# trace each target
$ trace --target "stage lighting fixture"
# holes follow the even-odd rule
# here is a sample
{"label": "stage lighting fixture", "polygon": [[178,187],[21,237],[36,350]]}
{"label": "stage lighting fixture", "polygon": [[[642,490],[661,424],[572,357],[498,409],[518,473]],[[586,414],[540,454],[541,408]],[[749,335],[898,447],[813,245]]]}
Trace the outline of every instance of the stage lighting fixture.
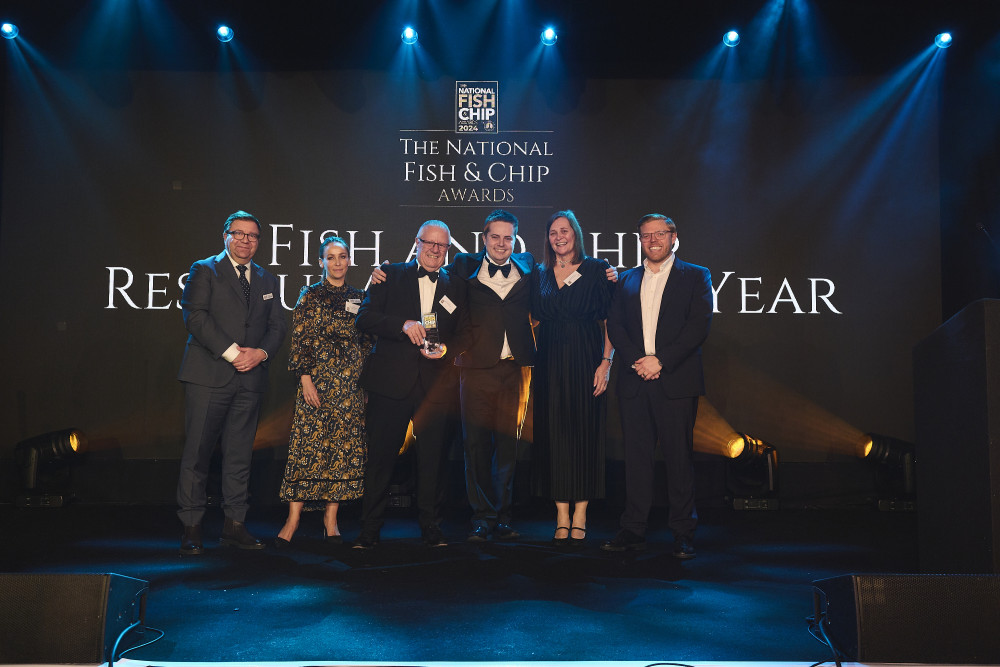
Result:
{"label": "stage lighting fixture", "polygon": [[406,26],[401,34],[401,39],[404,44],[411,45],[416,43],[418,39],[418,34],[416,30],[411,26]]}
{"label": "stage lighting fixture", "polygon": [[19,33],[19,30],[17,26],[11,23],[3,23],[0,27],[0,34],[6,39],[13,39],[17,37]]}
{"label": "stage lighting fixture", "polygon": [[551,46],[555,44],[558,38],[557,33],[554,28],[550,27],[546,27],[542,32],[540,36],[541,43],[547,46]]}
{"label": "stage lighting fixture", "polygon": [[733,508],[739,510],[778,510],[778,451],[771,445],[761,440],[738,432],[727,444],[726,449],[729,459],[726,465],[726,488]]}
{"label": "stage lighting fixture", "polygon": [[734,47],[739,44],[740,40],[740,36],[738,32],[734,30],[729,30],[723,37],[723,42],[725,46],[730,47]]}
{"label": "stage lighting fixture", "polygon": [[948,48],[952,43],[952,36],[949,32],[944,32],[937,35],[934,40],[935,45],[939,48]]}
{"label": "stage lighting fixture", "polygon": [[234,37],[234,31],[229,27],[225,25],[220,25],[217,30],[217,37],[219,41],[225,43],[231,41]]}
{"label": "stage lighting fixture", "polygon": [[[66,498],[62,493],[51,494],[46,492],[30,493],[39,490],[38,470],[44,466],[51,471],[60,462],[70,462],[86,448],[86,439],[83,433],[76,428],[46,433],[18,443],[15,448],[15,455],[20,465],[22,488],[26,493],[17,497],[17,505],[22,507],[30,506],[58,507],[63,505]],[[43,486],[52,487],[51,480]]]}
{"label": "stage lighting fixture", "polygon": [[893,511],[898,510],[913,511],[915,507],[915,449],[913,444],[895,438],[870,433],[865,435],[858,441],[857,457],[875,466],[876,479],[875,483],[878,496],[877,507],[882,511]]}

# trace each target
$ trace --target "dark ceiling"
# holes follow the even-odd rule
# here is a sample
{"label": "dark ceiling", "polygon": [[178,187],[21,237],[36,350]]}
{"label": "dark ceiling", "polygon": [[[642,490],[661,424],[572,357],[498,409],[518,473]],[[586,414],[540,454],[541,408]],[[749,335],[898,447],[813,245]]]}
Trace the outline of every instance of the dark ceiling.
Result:
{"label": "dark ceiling", "polygon": [[[443,74],[499,74],[496,69],[537,47],[539,31],[549,23],[560,29],[559,53],[571,73],[597,77],[690,75],[693,65],[718,45],[724,32],[734,26],[746,34],[742,49],[756,48],[764,39],[761,29],[768,2],[760,0],[623,0],[600,2],[589,0],[406,0],[402,2],[319,0],[288,0],[284,3],[236,0],[6,0],[0,19],[18,24],[24,40],[58,66],[86,68],[167,69],[211,69],[217,66],[220,46],[212,34],[219,22],[233,26],[242,51],[254,58],[250,67],[266,69],[386,69],[400,48],[399,34],[404,23],[413,23],[420,31],[420,45],[430,62]],[[949,54],[951,61],[980,56],[1000,35],[1000,0],[955,0],[935,2],[888,0],[786,0],[768,43],[789,45],[805,40],[806,33],[821,44],[824,74],[876,73],[894,68],[926,48],[939,31],[951,30],[957,39]],[[777,48],[770,51],[771,68],[795,69],[796,48]]]}

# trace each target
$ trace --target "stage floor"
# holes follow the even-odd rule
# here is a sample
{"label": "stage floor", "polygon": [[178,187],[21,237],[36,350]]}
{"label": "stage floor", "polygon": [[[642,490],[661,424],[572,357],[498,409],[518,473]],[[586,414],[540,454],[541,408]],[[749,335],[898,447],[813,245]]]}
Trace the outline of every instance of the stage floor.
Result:
{"label": "stage floor", "polygon": [[[698,558],[682,562],[672,557],[663,515],[655,514],[647,551],[619,554],[602,553],[598,544],[616,532],[617,510],[595,506],[591,511],[587,544],[574,550],[551,545],[552,519],[546,504],[523,508],[514,522],[524,538],[512,543],[469,544],[463,541],[468,528],[460,511],[444,527],[452,545],[430,549],[421,544],[415,519],[400,515],[389,519],[379,547],[370,553],[321,542],[319,514],[308,513],[291,550],[238,551],[217,546],[222,512],[212,509],[206,520],[206,553],[186,558],[176,553],[181,529],[170,506],[70,506],[58,509],[0,508],[7,538],[0,546],[4,571],[42,573],[115,573],[149,581],[146,626],[164,631],[161,639],[127,654],[121,664],[169,665],[214,663],[296,665],[548,665],[755,664],[811,665],[834,656],[807,631],[807,617],[812,614],[812,580],[852,573],[918,573],[915,514],[859,509],[742,512],[718,509],[703,511],[697,540]],[[283,523],[283,508],[253,509],[247,523],[253,533],[270,541]],[[348,540],[357,534],[356,512],[346,509],[341,525]]]}

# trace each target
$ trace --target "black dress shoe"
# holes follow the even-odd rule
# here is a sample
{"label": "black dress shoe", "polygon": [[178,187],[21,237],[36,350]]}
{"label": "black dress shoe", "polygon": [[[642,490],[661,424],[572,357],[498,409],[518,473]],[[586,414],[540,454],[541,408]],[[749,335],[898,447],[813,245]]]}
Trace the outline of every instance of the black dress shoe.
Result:
{"label": "black dress shoe", "polygon": [[696,553],[691,539],[685,538],[679,538],[674,541],[673,552],[674,557],[681,559],[691,559],[696,557]]}
{"label": "black dress shoe", "polygon": [[439,547],[446,546],[447,542],[440,528],[434,524],[423,528],[423,540],[426,545],[430,547]]}
{"label": "black dress shoe", "polygon": [[[552,541],[556,546],[562,546],[566,544],[569,540],[570,528],[565,526],[557,526]],[[558,533],[562,530],[568,531],[567,532],[565,537],[558,537]]]}
{"label": "black dress shoe", "polygon": [[323,532],[323,538],[326,544],[335,545],[339,545],[343,543],[342,535],[338,534],[327,534],[325,526],[324,525]]}
{"label": "black dress shoe", "polygon": [[275,537],[274,542],[274,547],[279,550],[286,550],[291,548],[291,543],[290,541],[280,537]]}
{"label": "black dress shoe", "polygon": [[264,544],[248,532],[244,523],[235,521],[226,517],[220,541],[220,545],[249,550],[258,550],[264,548]]}
{"label": "black dress shoe", "polygon": [[615,537],[606,541],[600,546],[603,551],[620,552],[634,550],[644,550],[646,547],[646,542],[644,538],[626,529],[621,529]]}
{"label": "black dress shoe", "polygon": [[203,546],[201,524],[192,526],[184,526],[184,530],[179,551],[180,555],[199,555],[203,553]]}
{"label": "black dress shoe", "polygon": [[509,524],[503,523],[497,523],[494,529],[494,534],[497,540],[512,540],[520,538],[520,533],[514,529]]}
{"label": "black dress shoe", "polygon": [[486,526],[482,525],[477,525],[472,529],[467,538],[467,542],[476,543],[482,543],[487,541],[489,532]]}
{"label": "black dress shoe", "polygon": [[379,544],[379,537],[378,533],[365,532],[363,531],[359,536],[352,546],[353,549],[364,550],[372,550]]}
{"label": "black dress shoe", "polygon": [[[586,528],[584,528],[573,526],[570,531],[570,543],[574,546],[582,546],[586,541]],[[578,537],[574,537],[574,531],[582,532],[582,536]]]}

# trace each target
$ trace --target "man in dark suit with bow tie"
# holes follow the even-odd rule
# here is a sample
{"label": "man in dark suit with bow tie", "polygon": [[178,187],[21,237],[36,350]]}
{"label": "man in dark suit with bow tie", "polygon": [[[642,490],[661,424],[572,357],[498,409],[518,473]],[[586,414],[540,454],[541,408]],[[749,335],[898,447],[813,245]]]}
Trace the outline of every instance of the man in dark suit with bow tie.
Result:
{"label": "man in dark suit with bow tie", "polygon": [[[376,345],[365,365],[358,383],[367,390],[366,427],[368,438],[368,455],[361,515],[361,532],[353,547],[370,550],[378,544],[394,465],[412,419],[416,450],[418,518],[424,542],[429,546],[444,546],[446,542],[440,527],[443,491],[448,414],[455,388],[453,340],[465,308],[465,285],[442,268],[451,243],[450,231],[442,221],[426,221],[416,234],[417,256],[412,262],[383,266],[388,281],[371,286],[356,318],[359,330],[377,336]],[[440,346],[429,345],[438,339]]]}
{"label": "man in dark suit with bow tie", "polygon": [[450,266],[454,275],[467,283],[467,317],[463,322],[463,348],[454,363],[461,369],[460,390],[468,498],[473,511],[470,542],[485,542],[490,534],[501,540],[516,539],[520,535],[511,526],[511,503],[521,424],[520,402],[525,370],[533,365],[536,350],[529,314],[531,302],[530,275],[535,263],[531,253],[512,253],[517,237],[518,219],[506,210],[495,210],[487,216],[484,226],[484,249],[477,253],[462,253],[455,256]]}
{"label": "man in dark suit with bow tie", "polygon": [[205,511],[208,468],[216,442],[220,443],[222,458],[222,490],[225,521],[220,544],[246,549],[263,549],[263,544],[247,532],[244,522],[248,506],[248,486],[253,443],[256,432],[260,402],[267,385],[268,360],[276,354],[287,330],[287,317],[280,304],[278,280],[252,260],[259,244],[260,224],[256,217],[240,210],[227,218],[223,230],[224,253],[193,263],[181,297],[182,314],[189,335],[178,378],[185,385],[185,441],[177,490],[178,515],[185,527],[180,550],[186,556],[203,552],[201,523]]}
{"label": "man in dark suit with bow tie", "polygon": [[673,556],[684,559],[695,557],[694,534],[697,522],[693,462],[693,431],[699,397],[705,393],[700,347],[708,335],[714,304],[709,269],[682,261],[673,254],[678,231],[673,220],[657,213],[642,217],[637,225],[645,260],[642,265],[623,273],[607,321],[608,335],[619,356],[632,366],[619,372],[617,388],[624,439],[626,476],[626,506],[617,536],[601,545],[607,552],[645,549],[645,534],[653,493],[654,453],[659,441],[666,463],[669,510],[668,524],[674,535]]}

